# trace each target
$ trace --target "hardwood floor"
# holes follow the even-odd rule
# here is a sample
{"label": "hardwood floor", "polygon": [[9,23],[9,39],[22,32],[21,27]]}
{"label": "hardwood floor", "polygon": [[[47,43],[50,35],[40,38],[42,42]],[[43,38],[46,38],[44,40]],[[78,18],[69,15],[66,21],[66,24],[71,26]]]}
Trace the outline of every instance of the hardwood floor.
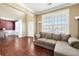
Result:
{"label": "hardwood floor", "polygon": [[39,46],[35,46],[33,42],[33,38],[26,38],[28,37],[21,38],[13,37],[9,37],[5,39],[0,39],[0,55],[3,56],[53,56],[53,51],[40,47]]}

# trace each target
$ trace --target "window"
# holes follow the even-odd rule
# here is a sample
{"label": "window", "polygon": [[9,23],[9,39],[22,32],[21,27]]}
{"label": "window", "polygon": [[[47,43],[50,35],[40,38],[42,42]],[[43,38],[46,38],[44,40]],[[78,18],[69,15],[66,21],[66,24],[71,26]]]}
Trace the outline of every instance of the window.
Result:
{"label": "window", "polygon": [[66,10],[63,10],[51,13],[43,15],[42,16],[42,32],[47,32],[60,33],[69,33],[69,20],[68,22],[69,18],[69,9],[64,9]]}

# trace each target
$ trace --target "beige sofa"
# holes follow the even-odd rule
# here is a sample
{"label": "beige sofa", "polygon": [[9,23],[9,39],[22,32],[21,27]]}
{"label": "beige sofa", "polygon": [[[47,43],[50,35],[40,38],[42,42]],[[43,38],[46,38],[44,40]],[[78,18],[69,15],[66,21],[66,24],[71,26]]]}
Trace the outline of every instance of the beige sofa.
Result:
{"label": "beige sofa", "polygon": [[40,33],[35,35],[35,42],[34,40],[35,45],[36,45],[49,49],[54,51],[54,55],[57,56],[70,56],[75,55],[73,56],[78,55],[79,55],[79,42],[78,44],[79,40],[73,37],[72,38],[70,34],[66,35],[67,34],[62,34],[48,33],[40,32]]}
{"label": "beige sofa", "polygon": [[70,38],[70,33],[69,35],[61,34],[50,33],[40,32],[40,33],[35,35],[35,45],[37,45],[51,50],[54,50],[55,45],[57,41],[66,41],[67,43],[69,36]]}

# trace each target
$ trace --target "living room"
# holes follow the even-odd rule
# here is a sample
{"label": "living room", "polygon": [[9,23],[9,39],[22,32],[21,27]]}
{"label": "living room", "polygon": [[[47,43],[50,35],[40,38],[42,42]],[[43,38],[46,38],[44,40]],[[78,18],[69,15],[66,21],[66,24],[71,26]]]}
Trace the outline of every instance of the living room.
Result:
{"label": "living room", "polygon": [[78,40],[79,36],[79,4],[77,3],[0,3],[0,55],[3,56],[79,56],[79,38]]}

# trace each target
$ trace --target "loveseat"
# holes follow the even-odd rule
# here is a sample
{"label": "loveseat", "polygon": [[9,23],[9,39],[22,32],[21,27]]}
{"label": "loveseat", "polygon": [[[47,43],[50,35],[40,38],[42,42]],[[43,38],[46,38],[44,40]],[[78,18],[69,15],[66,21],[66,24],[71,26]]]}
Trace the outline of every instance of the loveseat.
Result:
{"label": "loveseat", "polygon": [[73,56],[78,55],[79,55],[79,40],[77,38],[73,37],[69,34],[60,34],[50,33],[40,32],[40,33],[35,35],[35,39],[34,44],[42,47],[45,48],[49,49],[54,51],[54,55],[57,56],[70,56],[75,55]]}

